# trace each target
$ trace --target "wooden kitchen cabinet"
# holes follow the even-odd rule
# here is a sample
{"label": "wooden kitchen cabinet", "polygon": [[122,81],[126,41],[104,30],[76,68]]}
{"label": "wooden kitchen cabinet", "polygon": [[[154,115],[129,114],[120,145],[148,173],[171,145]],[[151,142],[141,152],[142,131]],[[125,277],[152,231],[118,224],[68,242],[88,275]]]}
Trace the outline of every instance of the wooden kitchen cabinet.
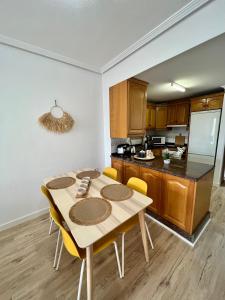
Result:
{"label": "wooden kitchen cabinet", "polygon": [[189,121],[190,111],[190,102],[186,102],[182,103],[178,103],[177,106],[177,125],[188,125]]}
{"label": "wooden kitchen cabinet", "polygon": [[111,138],[126,138],[130,136],[142,136],[145,134],[146,124],[146,116],[147,94],[147,89],[148,83],[134,78],[132,78],[117,84],[111,87],[109,91],[110,95],[110,134]]}
{"label": "wooden kitchen cabinet", "polygon": [[155,213],[159,215],[160,213],[161,215],[161,207],[162,199],[161,195],[162,189],[162,173],[157,171],[146,168],[141,167],[140,170],[140,178],[146,182],[148,186],[148,190],[147,195],[148,197],[152,198],[153,202],[148,208]]}
{"label": "wooden kitchen cabinet", "polygon": [[161,106],[156,106],[156,129],[166,129],[167,127],[167,106],[165,105],[159,105]]}
{"label": "wooden kitchen cabinet", "polygon": [[116,169],[117,171],[117,181],[118,181],[122,183],[123,181],[123,163],[124,165],[123,161],[118,159],[112,158],[111,163],[112,167]]}
{"label": "wooden kitchen cabinet", "polygon": [[120,181],[126,185],[129,178],[134,177],[140,178],[146,182],[148,186],[148,196],[153,199],[153,203],[148,209],[163,219],[181,229],[191,235],[196,229],[209,212],[210,201],[211,197],[211,192],[213,181],[213,170],[206,174],[197,181],[173,175],[141,166],[135,163],[129,163],[112,157],[112,166],[118,169]]}
{"label": "wooden kitchen cabinet", "polygon": [[189,101],[187,100],[185,101],[177,101],[170,104],[170,103],[168,104],[167,113],[167,126],[172,125],[188,125],[190,112],[190,108]]}
{"label": "wooden kitchen cabinet", "polygon": [[176,124],[177,120],[177,105],[175,104],[168,104],[167,111],[167,125]]}
{"label": "wooden kitchen cabinet", "polygon": [[193,112],[200,111],[217,109],[221,109],[223,105],[223,103],[224,93],[216,93],[214,94],[206,95],[198,97],[192,98],[191,101],[191,111]]}
{"label": "wooden kitchen cabinet", "polygon": [[149,104],[147,105],[146,120],[146,129],[155,129],[156,125],[156,107],[153,105]]}
{"label": "wooden kitchen cabinet", "polygon": [[123,179],[123,184],[125,184],[126,185],[128,181],[131,177],[135,177],[139,178],[140,174],[140,167],[138,165],[130,163],[124,162],[124,166]]}
{"label": "wooden kitchen cabinet", "polygon": [[162,191],[163,195],[163,200],[162,217],[174,224],[185,231],[191,234],[192,207],[193,209],[194,182],[190,180],[175,176],[167,174],[163,174],[163,187]]}

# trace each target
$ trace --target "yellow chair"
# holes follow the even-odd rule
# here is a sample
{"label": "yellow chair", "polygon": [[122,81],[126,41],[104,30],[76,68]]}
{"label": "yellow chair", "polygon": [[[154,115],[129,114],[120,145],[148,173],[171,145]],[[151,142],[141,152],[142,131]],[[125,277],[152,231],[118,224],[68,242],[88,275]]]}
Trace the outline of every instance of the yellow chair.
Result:
{"label": "yellow chair", "polygon": [[[136,215],[120,226],[118,227],[117,232],[118,230],[121,234],[122,232],[122,277],[124,277],[124,268],[125,244],[125,234],[132,229],[135,225],[139,224],[139,220],[138,215]],[[127,185],[128,186],[136,191],[145,195],[147,195],[147,183],[144,181],[140,179],[135,177],[132,177],[128,180]],[[146,222],[145,221],[145,225],[147,233],[152,249],[154,249],[154,248],[149,230]]]}
{"label": "yellow chair", "polygon": [[[67,250],[72,256],[80,258],[82,261],[80,276],[79,283],[77,299],[80,299],[81,288],[82,284],[83,274],[85,265],[86,251],[78,247],[72,237],[70,233],[64,228],[63,223],[63,219],[58,211],[57,207],[56,207],[49,191],[45,186],[41,186],[42,191],[49,201],[50,209],[49,208],[51,218],[58,227],[59,229],[57,241],[53,266],[58,270],[63,248],[63,244]],[[116,243],[117,236],[115,232],[109,234],[97,242],[93,246],[93,253],[96,254],[108,247],[109,245],[114,244],[114,246],[117,262],[119,274],[120,278],[122,278],[122,274],[119,257],[118,250],[117,241]],[[58,247],[59,249],[60,232],[62,236],[62,241],[59,253],[58,261],[57,262]]]}
{"label": "yellow chair", "polygon": [[48,200],[49,204],[49,208],[50,222],[49,234],[50,236],[53,224],[54,221],[52,217],[52,213],[56,210],[57,210],[57,209],[56,205],[55,205],[51,195],[47,188],[46,187],[42,185],[41,188],[42,193],[45,195]]}
{"label": "yellow chair", "polygon": [[[57,212],[55,211],[52,215],[53,219],[55,223],[59,228],[62,235],[62,241],[59,253],[58,261],[57,263],[56,270],[58,270],[63,248],[63,244],[64,245],[67,251],[73,256],[82,260],[78,289],[77,300],[81,299],[80,298],[82,283],[86,257],[86,253],[85,249],[83,249],[79,248],[70,233],[66,231]],[[119,274],[119,277],[122,278],[122,274],[119,257],[117,244],[116,240],[117,236],[115,232],[109,234],[97,242],[93,245],[93,253],[94,255],[98,253],[108,247],[109,245],[114,244],[114,246],[117,262]]]}
{"label": "yellow chair", "polygon": [[[61,223],[64,221],[65,222],[58,211],[58,210],[50,193],[46,187],[42,185],[41,188],[42,193],[45,195],[48,200],[49,204],[49,212],[51,221],[50,225],[49,234],[51,234],[51,230],[53,222],[55,223],[55,220],[59,220],[57,221]],[[60,237],[60,231],[58,228],[58,234],[56,246],[54,260],[53,267],[57,266],[56,265],[57,255],[59,243]]]}
{"label": "yellow chair", "polygon": [[117,180],[117,175],[118,177],[117,170],[115,168],[107,167],[103,170],[103,174],[108,177],[112,178],[113,180]]}

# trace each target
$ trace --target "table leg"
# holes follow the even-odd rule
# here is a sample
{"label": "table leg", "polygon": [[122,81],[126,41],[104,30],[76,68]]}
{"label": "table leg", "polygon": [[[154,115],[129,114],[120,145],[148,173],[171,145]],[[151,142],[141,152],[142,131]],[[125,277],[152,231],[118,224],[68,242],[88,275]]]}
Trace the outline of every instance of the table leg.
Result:
{"label": "table leg", "polygon": [[139,222],[141,231],[142,239],[144,250],[146,261],[149,262],[149,258],[148,247],[146,231],[145,225],[145,221],[144,210],[140,211],[138,215],[139,215]]}
{"label": "table leg", "polygon": [[91,300],[95,299],[93,297],[93,247],[92,245],[86,248],[86,261],[87,279],[87,300]]}

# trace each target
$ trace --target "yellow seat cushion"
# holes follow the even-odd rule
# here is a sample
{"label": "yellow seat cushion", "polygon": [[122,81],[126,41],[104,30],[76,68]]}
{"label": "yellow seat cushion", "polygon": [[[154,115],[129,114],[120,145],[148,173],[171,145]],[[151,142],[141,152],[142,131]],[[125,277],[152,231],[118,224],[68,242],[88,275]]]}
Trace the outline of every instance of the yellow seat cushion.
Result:
{"label": "yellow seat cushion", "polygon": [[105,249],[106,248],[115,241],[116,241],[117,236],[116,235],[114,230],[113,232],[108,234],[104,237],[95,243],[94,242],[93,249],[93,253],[96,254]]}
{"label": "yellow seat cushion", "polygon": [[[100,252],[106,248],[115,241],[117,237],[114,231],[111,233],[110,233],[95,243],[94,242],[93,249],[93,253],[94,255]],[[76,247],[78,254],[79,252],[79,258],[83,259],[86,258],[86,250],[87,249],[78,247],[78,246],[71,234],[71,233],[68,232],[69,236],[70,234],[71,239],[75,245],[75,249]],[[76,253],[72,253],[70,252],[71,255],[76,256],[78,255],[73,255]]]}
{"label": "yellow seat cushion", "polygon": [[135,215],[135,216],[131,218],[117,228],[116,231],[120,233],[127,232],[132,229],[135,225],[139,223],[139,220],[138,215]]}

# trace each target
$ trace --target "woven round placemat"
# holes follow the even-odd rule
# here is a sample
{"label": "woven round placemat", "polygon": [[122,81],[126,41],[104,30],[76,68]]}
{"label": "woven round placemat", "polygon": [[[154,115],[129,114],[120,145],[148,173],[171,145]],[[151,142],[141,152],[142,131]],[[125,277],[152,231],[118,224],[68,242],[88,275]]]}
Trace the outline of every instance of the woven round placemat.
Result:
{"label": "woven round placemat", "polygon": [[130,188],[122,184],[110,184],[112,185],[108,185],[102,188],[100,192],[101,196],[109,200],[114,201],[121,201],[129,199],[133,194],[133,190]]}
{"label": "woven round placemat", "polygon": [[91,197],[89,198],[83,199],[71,207],[69,214],[71,221],[80,225],[94,225],[99,223],[103,221],[110,216],[112,208],[110,203],[104,199],[95,197]]}
{"label": "woven round placemat", "polygon": [[101,174],[99,171],[93,170],[89,170],[91,171],[84,171],[77,174],[76,176],[78,179],[82,179],[84,177],[90,177],[91,179],[95,179],[99,177]]}
{"label": "woven round placemat", "polygon": [[72,177],[62,177],[54,179],[46,184],[46,187],[49,189],[61,189],[66,188],[72,185],[76,182],[76,179]]}

